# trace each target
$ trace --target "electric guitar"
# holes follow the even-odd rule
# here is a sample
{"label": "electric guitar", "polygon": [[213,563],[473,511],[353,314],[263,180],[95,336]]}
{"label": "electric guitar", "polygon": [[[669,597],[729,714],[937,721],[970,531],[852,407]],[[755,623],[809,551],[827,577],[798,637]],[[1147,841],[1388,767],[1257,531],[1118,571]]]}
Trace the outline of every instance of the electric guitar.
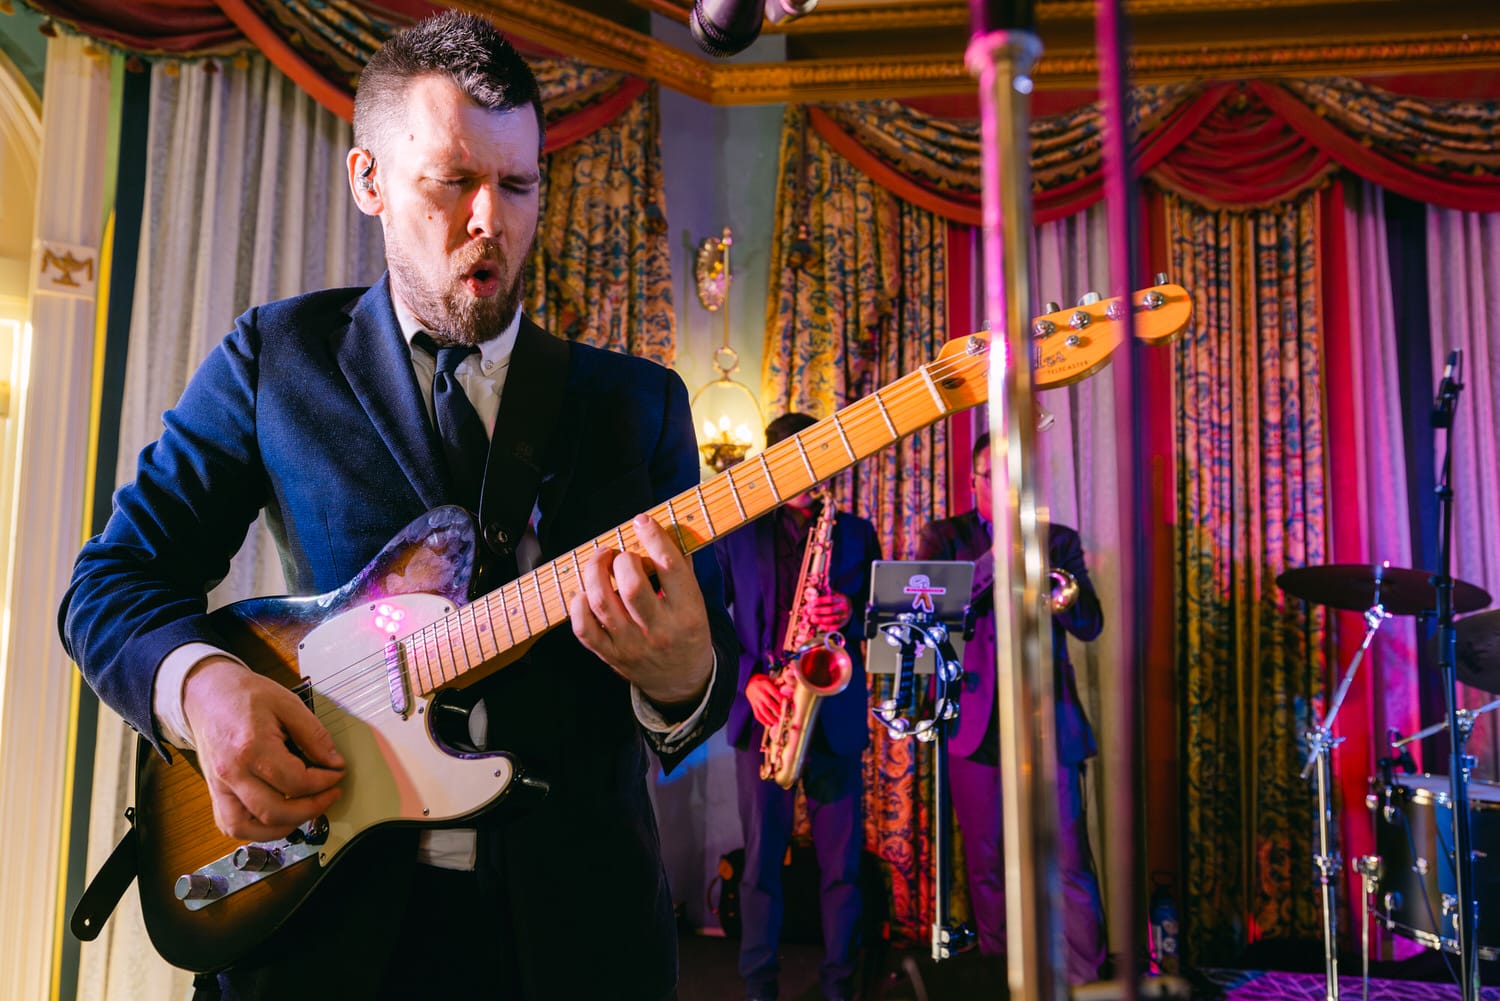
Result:
{"label": "electric guitar", "polygon": [[[541,634],[566,621],[583,563],[599,546],[641,552],[631,525],[623,524],[491,592],[468,602],[479,542],[469,513],[451,505],[430,510],[407,527],[358,575],[336,591],[313,597],[254,598],[223,607],[210,616],[231,650],[256,671],[298,693],[332,735],[348,765],[340,799],[324,814],[277,841],[248,843],[225,835],[215,826],[209,793],[191,752],[164,761],[143,740],[138,747],[136,815],[142,914],[153,944],[167,962],[200,973],[225,968],[266,940],[310,897],[345,850],[370,831],[386,825],[449,825],[476,816],[504,800],[527,799],[543,791],[507,753],[458,753],[435,736],[431,723],[445,696],[518,659]],[[936,359],[805,430],[648,511],[685,554],[692,553],[900,439],[988,398],[989,336],[977,334],[949,341]],[[1123,321],[1132,305],[1140,337],[1158,343],[1184,330],[1192,313],[1188,294],[1178,286],[1160,285],[1132,296],[1131,303],[1104,301],[1039,317],[1032,325],[1040,356],[1034,383],[1040,389],[1074,382],[1103,365],[1125,334]]]}

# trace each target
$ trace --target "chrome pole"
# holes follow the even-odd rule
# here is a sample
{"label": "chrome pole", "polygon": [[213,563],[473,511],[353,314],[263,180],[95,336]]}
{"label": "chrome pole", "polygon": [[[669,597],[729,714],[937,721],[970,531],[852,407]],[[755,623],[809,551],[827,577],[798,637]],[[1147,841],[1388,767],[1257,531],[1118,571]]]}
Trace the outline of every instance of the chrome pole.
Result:
{"label": "chrome pole", "polygon": [[978,77],[981,124],[985,319],[992,336],[989,413],[992,447],[992,485],[997,501],[994,524],[995,608],[1003,825],[1010,997],[1019,1001],[1063,998],[1067,994],[1062,962],[1057,849],[1056,751],[1049,620],[1043,612],[1048,580],[1035,492],[1034,441],[1036,424],[1027,333],[1030,316],[1031,187],[1029,165],[1029,76],[1040,54],[1031,0],[970,0],[972,35],[965,59],[971,73]]}
{"label": "chrome pole", "polygon": [[[1132,472],[1145,454],[1144,427],[1134,402],[1139,344],[1135,336],[1134,310],[1125,311],[1124,342],[1115,359],[1116,411],[1128,444],[1120,479],[1130,487],[1116,492],[1120,532],[1117,557],[1125,571],[1120,578],[1120,608],[1130,614],[1118,616],[1121,655],[1116,671],[1107,673],[1104,688],[1106,715],[1101,751],[1107,756],[1109,822],[1104,847],[1110,945],[1114,959],[1113,996],[1128,999],[1138,997],[1138,928],[1146,918],[1140,804],[1143,794],[1140,766],[1141,668],[1148,660],[1146,632],[1139,609],[1151,591],[1147,568],[1144,524],[1150,501],[1145,476]],[[1109,296],[1128,297],[1140,286],[1141,261],[1127,111],[1126,26],[1122,0],[1098,0],[1095,37],[1102,109],[1105,195],[1111,263]]]}

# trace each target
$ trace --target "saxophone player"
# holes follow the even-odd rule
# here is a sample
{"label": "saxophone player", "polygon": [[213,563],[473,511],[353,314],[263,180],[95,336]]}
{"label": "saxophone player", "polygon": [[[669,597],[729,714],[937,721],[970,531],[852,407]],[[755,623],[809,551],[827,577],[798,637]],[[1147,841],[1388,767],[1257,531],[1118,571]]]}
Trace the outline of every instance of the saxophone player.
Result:
{"label": "saxophone player", "polygon": [[[929,523],[920,532],[917,559],[975,560],[973,605],[978,615],[974,637],[963,652],[964,675],[958,724],[947,745],[952,802],[964,840],[966,870],[980,953],[998,959],[1006,945],[996,681],[995,625],[992,595],[993,565],[991,550],[993,511],[989,434],[976,439],[972,467],[975,508],[966,513]],[[1100,891],[1088,845],[1083,809],[1082,777],[1085,760],[1098,752],[1079,697],[1065,639],[1070,634],[1086,642],[1100,635],[1104,615],[1089,578],[1079,533],[1065,525],[1051,524],[1047,549],[1054,579],[1052,628],[1055,676],[1059,828],[1058,849],[1063,898],[1064,955],[1070,984],[1096,981],[1105,955]]]}
{"label": "saxophone player", "polygon": [[[790,615],[799,606],[805,632],[827,633],[849,628],[851,611],[865,606],[872,562],[881,556],[872,523],[841,511],[831,520],[831,549],[824,546],[826,561],[811,559],[809,535],[821,521],[821,498],[808,492],[716,543],[716,551],[724,572],[726,596],[743,649],[739,666],[739,692],[732,707],[726,734],[736,749],[738,799],[745,842],[745,870],[740,881],[742,933],[739,967],[748,998],[769,1001],[778,998],[778,949],[783,917],[782,868],[792,832],[797,781],[805,793],[820,874],[820,904],[825,954],[819,971],[825,999],[851,999],[860,944],[858,940],[861,906],[858,881],[863,843],[862,800],[862,757],[869,740],[865,671],[858,638],[847,641],[848,679],[841,691],[822,699],[813,720],[799,779],[786,788],[762,775],[766,759],[762,741],[794,694],[788,671],[775,672],[787,662],[786,640],[800,631]],[[765,428],[768,447],[817,423],[810,415],[792,412],[775,419]],[[823,586],[815,597],[799,602],[805,569],[821,563]]]}

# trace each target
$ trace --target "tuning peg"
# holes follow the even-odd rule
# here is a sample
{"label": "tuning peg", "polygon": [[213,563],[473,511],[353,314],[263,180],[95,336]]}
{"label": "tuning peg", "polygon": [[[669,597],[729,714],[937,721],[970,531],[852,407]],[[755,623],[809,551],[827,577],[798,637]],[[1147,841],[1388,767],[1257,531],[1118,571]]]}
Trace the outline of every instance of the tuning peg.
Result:
{"label": "tuning peg", "polygon": [[1167,274],[1164,272],[1157,272],[1154,276],[1154,285],[1163,285],[1167,284],[1168,278]]}
{"label": "tuning peg", "polygon": [[1085,293],[1078,299],[1077,304],[1080,307],[1091,305],[1100,301],[1102,297],[1098,292],[1090,291]]}
{"label": "tuning peg", "polygon": [[1059,302],[1049,300],[1044,303],[1042,314],[1049,314],[1061,311],[1062,308]]}

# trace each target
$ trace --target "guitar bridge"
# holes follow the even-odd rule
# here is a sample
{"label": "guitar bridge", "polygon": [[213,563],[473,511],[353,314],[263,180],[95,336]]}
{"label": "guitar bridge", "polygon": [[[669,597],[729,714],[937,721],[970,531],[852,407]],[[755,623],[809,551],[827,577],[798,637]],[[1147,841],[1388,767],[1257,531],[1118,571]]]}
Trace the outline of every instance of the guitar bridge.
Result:
{"label": "guitar bridge", "polygon": [[178,878],[174,886],[174,894],[186,909],[195,912],[307,859],[318,856],[323,839],[310,836],[321,829],[326,831],[326,822],[319,818],[295,830],[287,838],[272,842],[255,842],[240,846],[235,851]]}

